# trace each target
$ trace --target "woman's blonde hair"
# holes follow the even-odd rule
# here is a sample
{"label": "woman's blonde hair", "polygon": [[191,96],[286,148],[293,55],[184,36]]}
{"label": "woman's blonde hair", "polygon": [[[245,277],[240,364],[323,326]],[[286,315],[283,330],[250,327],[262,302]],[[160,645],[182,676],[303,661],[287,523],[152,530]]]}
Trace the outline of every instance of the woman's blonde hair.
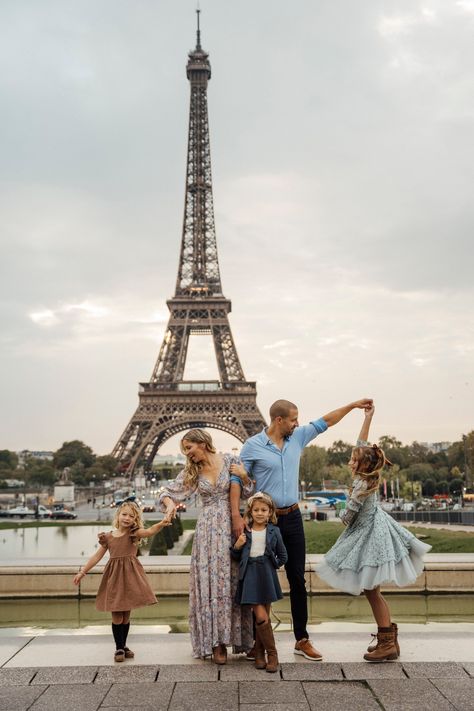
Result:
{"label": "woman's blonde hair", "polygon": [[186,457],[186,464],[184,468],[184,484],[187,486],[196,486],[198,481],[201,463],[195,463],[187,456],[183,445],[185,441],[205,445],[205,450],[212,454],[216,453],[216,449],[213,444],[211,436],[205,431],[201,429],[196,428],[188,431],[182,438],[180,444],[181,451]]}
{"label": "woman's blonde hair", "polygon": [[116,529],[120,528],[119,527],[119,516],[122,511],[126,508],[128,508],[133,519],[133,523],[130,529],[132,538],[134,542],[138,542],[138,539],[135,538],[133,534],[139,529],[144,527],[144,524],[142,516],[142,512],[139,506],[136,502],[130,501],[124,501],[117,509],[115,513],[112,526]]}
{"label": "woman's blonde hair", "polygon": [[358,476],[367,481],[367,490],[362,494],[366,497],[379,489],[381,481],[381,471],[385,465],[392,466],[392,464],[385,456],[384,452],[377,444],[370,446],[357,446],[352,451],[352,458],[357,462],[356,467],[353,472],[353,476]]}
{"label": "woman's blonde hair", "polygon": [[277,523],[276,508],[273,500],[270,495],[265,492],[258,491],[252,496],[248,499],[246,509],[244,516],[249,525],[253,523],[253,519],[252,512],[253,504],[257,501],[262,501],[268,505],[270,512],[269,518],[269,522],[275,524]]}

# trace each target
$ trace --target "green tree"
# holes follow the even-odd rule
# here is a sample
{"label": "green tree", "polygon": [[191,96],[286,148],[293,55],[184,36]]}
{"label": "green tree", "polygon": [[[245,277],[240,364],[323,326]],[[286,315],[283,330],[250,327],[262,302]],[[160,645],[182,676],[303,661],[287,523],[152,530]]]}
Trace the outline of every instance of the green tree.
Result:
{"label": "green tree", "polygon": [[117,470],[117,465],[118,463],[116,459],[110,455],[102,455],[95,458],[95,464],[105,470],[108,478],[114,476]]}
{"label": "green tree", "polygon": [[423,482],[422,488],[422,492],[424,496],[432,497],[436,492],[436,484],[434,480],[429,478]]}
{"label": "green tree", "polygon": [[462,479],[453,479],[449,484],[449,491],[452,495],[456,496],[460,496],[462,493],[463,487],[463,483],[464,483]]}
{"label": "green tree", "polygon": [[46,462],[42,462],[35,465],[28,471],[28,480],[30,484],[48,487],[53,486],[57,478],[57,473],[53,466]]}
{"label": "green tree", "polygon": [[64,442],[61,448],[56,451],[53,458],[53,464],[57,469],[62,470],[66,467],[71,467],[75,464],[80,463],[86,468],[90,467],[94,462],[96,458],[91,448],[84,444],[83,441],[75,440],[68,442]]}
{"label": "green tree", "polygon": [[443,494],[448,495],[449,493],[449,487],[448,482],[444,480],[445,481],[441,481],[437,482],[436,487],[436,493],[439,494]]}
{"label": "green tree", "polygon": [[306,481],[308,487],[310,481],[313,489],[318,488],[321,484],[325,476],[328,459],[327,451],[324,448],[313,445],[304,448],[301,456],[299,472],[300,480]]}
{"label": "green tree", "polygon": [[15,452],[5,449],[0,451],[0,470],[15,470],[18,465],[18,456]]}
{"label": "green tree", "polygon": [[348,443],[341,440],[338,440],[329,447],[327,451],[327,460],[329,465],[334,465],[338,466],[342,465],[347,464],[351,457],[353,445]]}
{"label": "green tree", "polygon": [[379,438],[379,445],[383,450],[387,458],[392,464],[397,465],[402,469],[409,465],[409,459],[408,448],[402,445],[401,441],[390,435],[384,435]]}

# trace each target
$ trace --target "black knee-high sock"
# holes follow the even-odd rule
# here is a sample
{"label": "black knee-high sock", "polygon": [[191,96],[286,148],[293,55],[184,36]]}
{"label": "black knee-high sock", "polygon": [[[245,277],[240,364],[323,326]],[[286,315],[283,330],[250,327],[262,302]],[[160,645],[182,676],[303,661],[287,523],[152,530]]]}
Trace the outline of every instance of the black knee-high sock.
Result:
{"label": "black knee-high sock", "polygon": [[124,646],[122,624],[116,624],[112,623],[112,630],[117,650],[122,649]]}
{"label": "black knee-high sock", "polygon": [[122,623],[123,635],[123,640],[124,648],[125,650],[128,634],[130,626],[130,622],[126,623]]}

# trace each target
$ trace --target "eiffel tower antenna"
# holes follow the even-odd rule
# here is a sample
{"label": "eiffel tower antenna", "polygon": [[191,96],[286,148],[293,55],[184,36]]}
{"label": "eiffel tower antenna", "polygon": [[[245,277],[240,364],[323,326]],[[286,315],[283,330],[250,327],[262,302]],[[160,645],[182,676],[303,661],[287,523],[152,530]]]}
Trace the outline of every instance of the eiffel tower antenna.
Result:
{"label": "eiffel tower antenna", "polygon": [[[207,86],[212,74],[209,57],[200,44],[200,11],[198,7],[196,46],[189,54],[186,70],[190,86],[190,102],[184,214],[180,254],[175,294],[167,303],[170,313],[168,324],[156,363],[149,381],[140,384],[138,407],[111,453],[131,475],[137,466],[150,467],[159,448],[168,439],[181,431],[195,427],[209,427],[224,431],[243,441],[266,425],[256,403],[256,383],[246,381],[231,332],[228,315],[231,311],[231,302],[223,296],[218,259],[213,200],[207,99]],[[190,335],[210,335],[213,341],[220,380],[183,380]]]}

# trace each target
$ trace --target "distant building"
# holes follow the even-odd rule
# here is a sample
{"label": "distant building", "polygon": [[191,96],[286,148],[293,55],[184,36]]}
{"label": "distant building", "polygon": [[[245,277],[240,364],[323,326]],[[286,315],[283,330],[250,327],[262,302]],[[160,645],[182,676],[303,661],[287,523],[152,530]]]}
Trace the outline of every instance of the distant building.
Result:
{"label": "distant building", "polygon": [[420,444],[424,447],[431,453],[440,453],[448,450],[453,443],[444,441],[442,442],[429,443],[427,442],[421,442]]}
{"label": "distant building", "polygon": [[186,459],[185,459],[184,455],[180,454],[174,455],[165,455],[157,454],[154,459],[154,464],[172,464],[172,465],[185,463]]}
{"label": "distant building", "polygon": [[22,480],[12,479],[3,479],[3,480],[9,488],[20,488],[24,486],[25,484],[26,483]]}
{"label": "distant building", "polygon": [[33,458],[42,460],[47,461],[52,461],[54,456],[54,452],[50,451],[39,451],[27,450],[25,449],[17,453],[19,460],[19,466],[23,466],[28,459]]}

